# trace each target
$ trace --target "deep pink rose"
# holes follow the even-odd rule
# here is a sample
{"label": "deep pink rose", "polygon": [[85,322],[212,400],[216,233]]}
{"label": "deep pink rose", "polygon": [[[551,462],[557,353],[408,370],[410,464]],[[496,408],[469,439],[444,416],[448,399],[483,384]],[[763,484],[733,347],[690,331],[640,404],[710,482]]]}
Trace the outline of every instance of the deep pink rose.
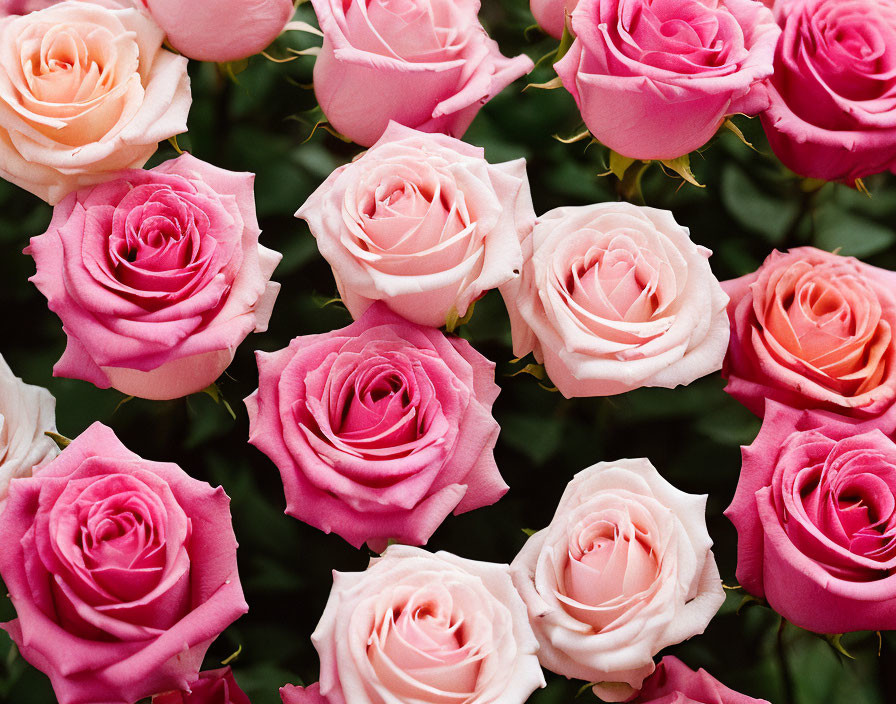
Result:
{"label": "deep pink rose", "polygon": [[728,310],[732,333],[722,375],[729,379],[726,391],[760,417],[766,397],[800,408],[823,408],[852,416],[867,417],[879,414],[892,405],[896,396],[896,354],[893,347],[893,328],[896,323],[896,273],[870,266],[855,259],[825,252],[811,247],[801,247],[785,253],[774,251],[756,272],[722,284],[730,299]]}
{"label": "deep pink rose", "polygon": [[378,141],[391,120],[427,132],[442,132],[458,138],[464,134],[481,107],[515,80],[531,71],[534,63],[524,55],[511,59],[502,55],[497,44],[489,38],[478,19],[480,0],[311,0],[325,38],[314,68],[314,89],[321,107],[335,129],[365,147]]}
{"label": "deep pink rose", "polygon": [[734,501],[725,513],[738,529],[738,581],[749,593],[766,598],[773,609],[800,627],[823,633],[838,633],[860,630],[893,630],[896,626],[896,445],[891,438],[896,425],[892,411],[883,417],[862,423],[822,411],[800,411],[769,400],[760,434],[751,446],[743,448],[743,466]]}
{"label": "deep pink rose", "polygon": [[250,442],[270,457],[280,469],[287,500],[286,513],[328,532],[335,532],[357,547],[367,541],[380,548],[391,538],[407,544],[423,545],[450,512],[460,513],[495,503],[507,490],[492,456],[499,428],[490,411],[499,389],[494,382],[494,365],[460,338],[448,338],[438,330],[410,323],[388,310],[383,304],[374,304],[361,319],[340,331],[294,338],[289,347],[271,354],[258,352],[259,389],[246,400],[250,418]]}
{"label": "deep pink rose", "polygon": [[737,113],[756,115],[769,105],[762,81],[771,75],[775,44],[780,32],[769,9],[754,0],[580,0],[570,20],[576,39],[568,53],[555,66],[565,88],[574,96],[585,122],[596,139],[620,154],[637,159],[671,159],[693,152],[712,138],[727,117]]}
{"label": "deep pink rose", "polygon": [[190,691],[175,691],[159,694],[153,697],[151,704],[251,704],[249,699],[236,683],[230,667],[199,673],[199,679],[190,685]]}
{"label": "deep pink rose", "polygon": [[0,0],[0,17],[11,15],[23,15],[34,11],[43,9],[60,1],[61,0]]}
{"label": "deep pink rose", "polygon": [[567,16],[574,10],[579,0],[530,0],[531,10],[539,26],[550,35],[558,39],[562,37]]}
{"label": "deep pink rose", "polygon": [[320,693],[320,683],[315,683],[307,687],[300,687],[288,684],[280,688],[280,693],[283,704],[327,704],[327,700]]}
{"label": "deep pink rose", "polygon": [[675,656],[666,656],[658,665],[653,675],[645,681],[643,688],[631,704],[770,704],[765,700],[756,699],[734,691],[723,685],[703,669],[693,671]]}
{"label": "deep pink rose", "polygon": [[227,494],[191,477],[175,464],[145,461],[125,448],[110,429],[96,422],[34,477],[12,480],[6,509],[0,515],[0,572],[18,617],[4,625],[25,659],[50,677],[59,704],[129,704],[163,690],[188,689],[195,682],[207,648],[222,631],[247,610],[237,571],[236,548]]}
{"label": "deep pink rose", "polygon": [[177,398],[209,387],[232,361],[236,349],[249,333],[265,331],[280,284],[269,281],[281,255],[260,245],[253,193],[253,174],[224,171],[186,154],[151,170],[125,171],[112,181],[71,194],[56,207],[47,233],[32,239],[27,252],[34,257],[38,272],[31,279],[47,298],[49,306],[61,319],[69,341],[64,354],[54,368],[54,375],[87,380],[102,388],[113,387],[127,394],[152,399]]}
{"label": "deep pink rose", "polygon": [[814,178],[851,182],[858,178],[888,170],[896,170],[896,0],[789,0],[775,5],[776,16],[784,30],[775,55],[774,75],[769,82],[770,106],[762,116],[762,122],[773,150],[785,165],[802,175]]}

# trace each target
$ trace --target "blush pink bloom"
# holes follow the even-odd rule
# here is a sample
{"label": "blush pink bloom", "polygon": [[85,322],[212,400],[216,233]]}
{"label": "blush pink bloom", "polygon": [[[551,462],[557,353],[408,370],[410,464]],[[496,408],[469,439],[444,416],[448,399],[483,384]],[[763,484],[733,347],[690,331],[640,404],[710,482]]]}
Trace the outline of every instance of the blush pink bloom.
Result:
{"label": "blush pink bloom", "polygon": [[199,673],[199,679],[192,683],[189,691],[173,691],[155,695],[152,699],[151,704],[251,704],[249,699],[236,683],[230,667]]}
{"label": "blush pink bloom", "polygon": [[855,179],[888,170],[896,171],[896,0],[789,0],[776,4],[776,15],[784,31],[775,55],[775,73],[769,82],[770,106],[762,116],[762,122],[773,150],[785,165],[802,176],[853,183]]}
{"label": "blush pink bloom", "polygon": [[523,704],[534,690],[546,684],[535,653],[538,647],[527,619],[525,607],[514,589],[506,565],[468,560],[443,552],[432,554],[418,548],[393,545],[379,558],[374,558],[365,573],[334,573],[334,583],[324,613],[311,638],[321,660],[320,692],[330,704],[374,704],[403,701],[425,704],[472,702],[479,704]]}
{"label": "blush pink bloom", "polygon": [[327,700],[320,694],[320,687],[319,683],[315,683],[307,687],[300,687],[288,684],[280,688],[280,693],[283,704],[327,704]]}
{"label": "blush pink bloom", "polygon": [[797,408],[824,408],[855,417],[875,416],[892,406],[896,395],[896,354],[893,347],[893,328],[896,323],[896,273],[870,266],[860,261],[804,246],[785,253],[774,251],[756,272],[722,283],[731,300],[728,310],[731,323],[731,338],[723,372],[728,379],[726,391],[760,417],[766,397]]}
{"label": "blush pink bloom", "polygon": [[153,17],[163,29],[171,46],[189,58],[201,61],[222,62],[238,60],[257,54],[269,46],[284,29],[294,12],[293,0],[168,0],[144,0]]}
{"label": "blush pink bloom", "polygon": [[742,449],[743,465],[734,501],[725,513],[738,529],[738,582],[750,593],[767,599],[771,607],[799,627],[822,633],[839,633],[861,630],[893,630],[896,626],[896,445],[891,438],[896,427],[893,411],[875,420],[860,422],[823,411],[802,411],[769,400],[760,433],[752,445]]}
{"label": "blush pink bloom", "polygon": [[260,245],[253,193],[253,174],[224,171],[186,154],[151,170],[117,173],[115,180],[71,194],[55,208],[48,232],[32,239],[26,252],[33,255],[38,272],[31,279],[48,300],[49,307],[60,317],[69,341],[64,354],[54,368],[54,375],[87,380],[101,388],[113,387],[126,394],[153,399],[177,398],[209,387],[231,362],[237,347],[249,333],[265,331],[280,284],[269,282],[281,255]]}
{"label": "blush pink bloom", "polygon": [[765,700],[756,699],[734,691],[725,686],[702,669],[695,672],[674,656],[667,656],[658,664],[655,673],[644,682],[644,687],[631,704],[770,704]]}
{"label": "blush pink bloom", "polygon": [[530,621],[541,646],[538,655],[543,666],[558,674],[595,683],[594,692],[605,701],[625,701],[641,686],[644,679],[654,671],[654,654],[703,632],[725,599],[705,522],[706,496],[685,494],[668,483],[646,459],[625,459],[612,462],[601,462],[577,474],[569,484],[548,527],[530,537],[511,565],[511,576],[528,609]]}
{"label": "blush pink bloom", "polygon": [[520,242],[533,227],[535,216],[523,159],[495,165],[486,162],[483,150],[446,136],[425,134],[393,123],[375,146],[352,163],[337,169],[295,214],[307,221],[320,251],[332,268],[341,297],[355,320],[376,300],[384,300],[392,310],[414,322],[441,328],[452,311],[462,317],[475,300],[518,275],[521,264]]}
{"label": "blush pink bloom", "polygon": [[728,342],[727,298],[709,267],[710,251],[691,242],[688,230],[677,224],[670,212],[623,203],[559,208],[540,217],[533,231],[522,242],[524,262],[521,275],[500,288],[511,319],[514,354],[521,358],[533,351],[537,362],[543,362],[550,378],[564,396],[607,396],[646,386],[675,387],[720,370]]}
{"label": "blush pink bloom", "polygon": [[533,62],[524,55],[511,59],[502,55],[497,44],[489,38],[478,19],[480,0],[311,0],[325,38],[314,68],[314,89],[321,107],[334,129],[366,147],[378,142],[391,120],[425,132],[440,132],[461,138],[482,106],[515,80],[533,70]]}
{"label": "blush pink bloom", "polygon": [[530,0],[531,10],[539,26],[550,35],[558,39],[562,38],[564,27],[568,17],[575,8],[579,0]]}
{"label": "blush pink bloom", "polygon": [[129,704],[163,690],[188,689],[196,680],[202,659],[211,642],[229,625],[247,611],[237,571],[236,548],[227,494],[191,477],[175,464],[146,461],[126,449],[110,429],[97,422],[77,438],[53,461],[32,478],[13,480],[0,524],[4,547],[0,554],[0,572],[18,617],[3,625],[26,660],[49,676],[59,704]]}
{"label": "blush pink bloom", "polygon": [[500,390],[494,382],[494,365],[461,338],[448,338],[437,330],[411,323],[390,312],[383,304],[375,304],[361,319],[340,331],[294,338],[289,347],[271,354],[258,352],[259,389],[245,400],[250,415],[250,442],[269,456],[280,469],[287,501],[286,513],[328,532],[335,532],[357,547],[367,541],[377,550],[390,539],[412,544],[424,544],[449,513],[461,513],[496,502],[508,489],[498,471],[492,452],[500,429],[490,410]]}
{"label": "blush pink bloom", "polygon": [[565,88],[573,95],[589,130],[597,140],[624,156],[640,159],[671,159],[693,152],[711,139],[727,117],[739,113],[755,116],[769,105],[762,81],[771,75],[775,45],[780,32],[769,9],[754,0],[580,0],[570,20],[576,39],[569,51],[555,66]]}
{"label": "blush pink bloom", "polygon": [[186,58],[162,49],[164,34],[144,11],[136,7],[121,7],[112,2],[83,2],[71,0],[19,17],[0,18],[0,175],[54,205],[71,191],[112,178],[118,170],[141,167],[155,152],[160,141],[185,131],[191,98]]}

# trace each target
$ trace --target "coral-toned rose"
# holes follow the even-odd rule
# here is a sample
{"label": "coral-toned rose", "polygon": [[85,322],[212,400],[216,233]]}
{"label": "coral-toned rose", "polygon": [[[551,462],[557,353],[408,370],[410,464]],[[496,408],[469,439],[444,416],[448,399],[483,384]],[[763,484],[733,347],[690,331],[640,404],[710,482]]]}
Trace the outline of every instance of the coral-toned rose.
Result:
{"label": "coral-toned rose", "polygon": [[775,45],[780,32],[769,9],[754,0],[579,0],[570,22],[576,39],[568,53],[555,66],[565,88],[572,94],[590,131],[601,142],[620,154],[637,159],[673,159],[697,149],[711,139],[728,116],[739,113],[756,115],[769,105],[762,81],[771,75]]}
{"label": "coral-toned rose", "polygon": [[749,593],[766,598],[773,609],[800,627],[827,634],[861,630],[893,630],[896,626],[896,444],[892,439],[896,424],[893,411],[871,421],[859,422],[822,411],[802,411],[769,401],[761,431],[752,445],[743,449],[743,466],[734,501],[725,513],[738,529],[737,579]]}
{"label": "coral-toned rose", "polygon": [[784,31],[775,56],[774,74],[769,82],[770,106],[762,116],[762,122],[774,152],[787,167],[804,176],[852,183],[855,179],[888,170],[896,170],[896,7],[895,0],[789,0],[775,5],[776,15]]}
{"label": "coral-toned rose", "polygon": [[0,19],[0,176],[54,204],[77,188],[107,180],[119,170],[142,167],[163,140],[186,131],[186,120],[191,102],[187,60],[161,48],[164,34],[148,15],[137,7],[118,7],[113,3],[71,1],[22,16]]}
{"label": "coral-toned rose", "polygon": [[530,0],[531,10],[539,26],[550,35],[558,39],[562,37],[567,18],[575,8],[579,0]]}
{"label": "coral-toned rose", "polygon": [[540,217],[532,233],[522,241],[524,263],[521,276],[500,288],[511,317],[514,353],[518,358],[533,352],[559,390],[567,397],[612,395],[645,386],[676,387],[720,369],[728,342],[727,299],[709,266],[710,251],[691,242],[687,229],[677,224],[670,212],[623,203],[558,208]]}
{"label": "coral-toned rose", "polygon": [[246,58],[262,51],[272,43],[282,31],[294,12],[293,0],[188,0],[144,0],[153,17],[164,30],[171,45],[181,53],[189,58],[202,61],[225,62]]}
{"label": "coral-toned rose", "polygon": [[343,330],[295,338],[287,348],[271,354],[258,352],[259,389],[246,400],[250,418],[250,442],[268,455],[280,469],[287,501],[286,513],[328,532],[335,532],[357,547],[367,541],[378,550],[391,538],[409,544],[424,544],[449,513],[460,513],[495,503],[507,490],[492,456],[499,428],[490,411],[499,389],[494,382],[494,365],[460,338],[447,338],[438,330],[407,322],[378,302],[358,321]]}
{"label": "coral-toned rose", "polygon": [[695,672],[674,656],[667,656],[658,664],[655,673],[644,682],[644,686],[632,704],[770,704],[765,700],[756,699],[734,691],[725,686],[702,669]]}
{"label": "coral-toned rose", "polygon": [[510,567],[513,580],[528,608],[530,621],[540,644],[539,659],[545,668],[571,678],[597,683],[593,691],[605,701],[626,701],[654,669],[653,656],[664,648],[702,633],[725,599],[705,522],[706,496],[685,494],[669,484],[645,458],[599,463],[577,474],[565,490],[550,525],[530,538]]}
{"label": "coral-toned rose", "polygon": [[61,319],[69,341],[64,354],[54,368],[54,375],[87,380],[102,388],[113,387],[127,394],[152,399],[174,398],[202,390],[212,384],[231,362],[236,349],[250,332],[265,330],[280,285],[269,281],[281,255],[260,245],[253,193],[253,175],[222,170],[186,154],[149,171],[122,172],[112,181],[73,193],[55,208],[48,232],[33,239],[26,252],[34,257],[38,272],[31,279],[47,298],[49,306]]}
{"label": "coral-toned rose", "polygon": [[522,704],[535,689],[545,684],[535,653],[538,647],[526,617],[526,610],[511,582],[506,565],[468,560],[443,552],[432,554],[418,548],[393,545],[363,573],[334,573],[334,584],[325,610],[312,638],[321,660],[320,692],[330,704],[375,704],[385,701],[411,701],[421,704],[446,704],[450,702],[476,702],[480,704]]}
{"label": "coral-toned rose", "polygon": [[154,695],[151,704],[250,704],[250,700],[237,684],[230,667],[199,673],[199,679],[190,685],[190,691],[175,691]]}
{"label": "coral-toned rose", "polygon": [[314,89],[321,107],[335,129],[365,147],[374,144],[383,134],[391,120],[427,132],[440,132],[461,138],[482,106],[515,80],[531,71],[534,63],[524,55],[511,59],[502,55],[496,43],[490,39],[478,20],[479,0],[311,0],[325,38],[314,68]]}
{"label": "coral-toned rose", "polygon": [[725,390],[760,417],[766,397],[800,408],[824,408],[857,417],[876,416],[892,405],[896,396],[896,371],[893,344],[893,330],[896,319],[896,274],[855,260],[806,246],[783,253],[774,251],[756,272],[722,284],[731,299],[728,310],[731,323],[731,339],[723,373],[730,380]]}
{"label": "coral-toned rose", "polygon": [[320,687],[319,683],[315,683],[307,687],[299,687],[292,685],[286,685],[280,688],[281,697],[283,704],[327,704],[327,700],[320,694]]}
{"label": "coral-toned rose", "polygon": [[306,220],[322,254],[332,267],[341,297],[356,320],[375,300],[385,300],[390,308],[411,321],[440,328],[452,311],[463,317],[474,300],[518,275],[521,263],[520,242],[531,229],[535,218],[523,159],[491,166],[484,158],[484,150],[442,135],[428,135],[393,123],[380,141],[355,162],[337,169],[298,211],[297,216]]}
{"label": "coral-toned rose", "polygon": [[236,546],[226,493],[190,477],[177,465],[144,460],[125,448],[109,428],[96,423],[77,438],[53,461],[33,477],[13,480],[0,522],[3,548],[0,552],[0,572],[18,617],[3,625],[25,659],[50,677],[59,704],[129,704],[160,691],[189,688],[196,680],[202,659],[211,642],[247,609],[237,573]]}

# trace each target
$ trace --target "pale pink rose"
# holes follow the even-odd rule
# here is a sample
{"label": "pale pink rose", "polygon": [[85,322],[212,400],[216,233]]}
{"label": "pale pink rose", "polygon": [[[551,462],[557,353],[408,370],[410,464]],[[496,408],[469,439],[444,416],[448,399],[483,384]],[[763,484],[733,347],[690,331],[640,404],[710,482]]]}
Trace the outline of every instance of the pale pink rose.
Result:
{"label": "pale pink rose", "polygon": [[355,320],[376,300],[384,300],[393,311],[414,322],[440,328],[452,312],[463,316],[475,299],[518,276],[522,260],[519,243],[530,231],[535,219],[524,159],[493,165],[484,160],[484,150],[443,135],[422,133],[393,123],[377,144],[352,163],[335,170],[295,214],[308,222],[322,255],[330,263],[341,296]]}
{"label": "pale pink rose", "polygon": [[237,571],[236,547],[227,494],[189,476],[178,465],[144,460],[125,448],[110,429],[96,422],[77,438],[53,461],[33,477],[13,480],[0,522],[4,548],[0,552],[0,573],[18,617],[2,625],[27,661],[49,676],[59,704],[129,704],[163,690],[187,690],[197,679],[201,663],[210,643],[229,625],[247,611]]}
{"label": "pale pink rose", "polygon": [[573,96],[589,129],[596,139],[618,153],[637,159],[673,159],[700,148],[713,137],[728,116],[739,113],[755,116],[769,105],[763,81],[771,75],[773,56],[780,31],[770,10],[755,0],[579,0],[570,22],[576,38],[569,52],[554,66],[565,87]]}
{"label": "pale pink rose", "polygon": [[280,688],[280,693],[283,704],[327,704],[327,700],[320,694],[320,687],[319,683],[315,683],[307,687],[300,687],[288,684]]}
{"label": "pale pink rose", "polygon": [[152,697],[151,704],[251,704],[247,696],[237,684],[230,667],[198,673],[200,678],[191,684],[189,691],[174,691],[158,694]]}
{"label": "pale pink rose", "polygon": [[286,513],[328,532],[335,532],[357,547],[367,541],[374,550],[382,549],[389,539],[416,545],[424,544],[449,513],[457,514],[495,503],[507,490],[492,455],[500,428],[490,412],[499,390],[494,381],[494,365],[461,338],[448,338],[438,330],[408,322],[377,302],[356,322],[340,331],[294,338],[288,348],[272,353],[257,352],[260,388],[246,400],[250,421],[250,441],[270,457],[280,470],[287,500]]}
{"label": "pale pink rose", "polygon": [[47,298],[49,307],[61,318],[67,337],[67,349],[54,368],[54,375],[87,380],[101,388],[113,387],[126,394],[152,399],[172,399],[202,390],[215,381],[231,362],[236,349],[249,333],[265,331],[280,284],[269,281],[281,255],[260,245],[251,174],[225,171],[186,154],[148,171],[138,170],[116,173],[114,180],[72,193],[56,207],[48,231],[32,240],[26,252],[34,256],[37,272],[31,279]]}
{"label": "pale pink rose", "polygon": [[150,13],[166,33],[169,43],[178,51],[189,58],[202,61],[221,62],[238,60],[257,54],[270,45],[284,29],[294,12],[293,0],[145,0]]}
{"label": "pale pink rose", "polygon": [[325,38],[314,68],[314,89],[321,107],[335,129],[365,147],[374,144],[383,134],[391,120],[427,132],[441,132],[461,138],[482,106],[515,80],[531,71],[534,63],[524,55],[511,59],[502,55],[496,43],[489,38],[478,20],[479,0],[311,0]]}
{"label": "pale pink rose", "polygon": [[577,474],[569,484],[548,527],[532,536],[510,566],[513,580],[528,609],[530,621],[540,644],[539,659],[545,668],[568,677],[596,683],[595,694],[607,701],[626,701],[654,669],[653,657],[664,648],[702,633],[725,599],[705,522],[706,496],[685,494],[668,483],[646,459],[627,459],[600,463]]}
{"label": "pale pink rose", "polygon": [[191,102],[187,60],[161,48],[164,34],[148,15],[136,7],[115,7],[114,3],[84,2],[73,0],[22,16],[0,19],[0,176],[54,204],[72,190],[111,178],[118,170],[141,167],[157,149],[158,142],[186,131],[186,120]]}
{"label": "pale pink rose", "polygon": [[579,0],[530,0],[531,10],[539,26],[550,35],[558,39],[562,37],[565,24]]}
{"label": "pale pink rose", "polygon": [[734,691],[722,684],[704,670],[693,671],[675,656],[666,656],[657,666],[656,671],[645,681],[644,686],[631,704],[771,704],[765,700],[755,699]]}
{"label": "pale pink rose", "polygon": [[521,276],[500,288],[511,319],[514,353],[519,358],[533,351],[537,362],[544,362],[549,378],[566,397],[614,395],[645,386],[676,387],[721,369],[728,341],[727,299],[709,266],[710,251],[691,242],[688,230],[677,224],[670,212],[620,202],[556,209],[540,217],[530,235],[522,241],[524,262]]}
{"label": "pale pink rose", "polygon": [[334,584],[325,610],[312,638],[321,660],[320,692],[330,704],[378,704],[385,701],[412,701],[418,704],[441,704],[469,702],[480,704],[523,704],[534,690],[545,685],[536,654],[538,646],[527,619],[525,607],[514,589],[506,565],[467,560],[445,552],[433,554],[418,548],[393,545],[379,558],[374,559],[365,573],[334,573]]}

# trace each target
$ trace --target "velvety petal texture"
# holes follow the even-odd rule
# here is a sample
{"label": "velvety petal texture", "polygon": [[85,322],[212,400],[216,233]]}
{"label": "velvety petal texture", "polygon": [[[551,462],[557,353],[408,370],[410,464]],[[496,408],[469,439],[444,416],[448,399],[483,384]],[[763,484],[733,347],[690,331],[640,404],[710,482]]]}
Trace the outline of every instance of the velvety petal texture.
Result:
{"label": "velvety petal texture", "polygon": [[186,58],[162,49],[164,34],[144,10],[135,6],[125,7],[112,2],[70,0],[26,15],[0,18],[0,176],[54,204],[74,190],[112,178],[118,170],[142,167],[157,149],[158,142],[185,131],[191,97]]}
{"label": "velvety petal texture", "polygon": [[50,309],[60,317],[68,339],[66,351],[54,368],[54,375],[87,380],[102,388],[114,387],[126,394],[151,399],[170,399],[200,391],[214,382],[231,362],[236,349],[249,333],[265,331],[280,285],[269,280],[282,255],[260,245],[253,190],[254,174],[227,172],[186,154],[148,171],[136,170],[117,174],[114,180],[73,193],[55,208],[48,232],[32,239],[26,253],[33,255],[38,272],[30,279],[47,298]]}
{"label": "velvety petal texture", "polygon": [[705,522],[706,496],[685,494],[669,484],[645,458],[599,463],[577,474],[568,485],[549,527],[531,536],[511,565],[511,576],[528,609],[530,621],[541,647],[538,656],[543,666],[558,674],[595,683],[594,693],[606,701],[627,701],[655,669],[653,658],[661,650],[703,632],[724,601],[725,596]]}
{"label": "velvety petal texture", "polygon": [[693,671],[679,659],[673,656],[667,656],[658,664],[654,673],[645,681],[642,689],[631,704],[770,704],[766,700],[756,699],[734,691],[723,685],[703,669]]}
{"label": "velvety petal texture", "polygon": [[775,250],[755,273],[722,283],[731,300],[728,309],[732,334],[722,373],[729,379],[726,391],[761,417],[766,397],[797,408],[821,408],[864,419],[880,414],[892,406],[896,397],[896,361],[892,336],[896,321],[896,273],[868,265],[853,258],[840,256],[810,247],[800,247],[784,253]]}
{"label": "velvety petal texture", "polygon": [[507,490],[492,455],[500,428],[490,412],[499,390],[494,381],[494,365],[459,337],[448,338],[438,330],[405,321],[377,302],[353,325],[329,333],[296,337],[288,348],[272,353],[258,352],[259,389],[245,400],[250,416],[250,442],[270,457],[280,470],[287,502],[286,513],[328,532],[335,532],[358,548],[366,541],[375,549],[383,549],[389,539],[416,545],[423,545],[446,517],[495,503]]}
{"label": "velvety petal texture", "polygon": [[522,241],[524,263],[521,276],[500,287],[511,319],[514,353],[518,358],[533,352],[537,361],[544,363],[550,379],[566,397],[614,395],[645,386],[673,388],[719,370],[728,344],[727,298],[708,263],[710,251],[691,242],[688,230],[675,222],[671,212],[619,202],[556,209],[538,218],[535,228]]}
{"label": "velvety petal texture", "polygon": [[443,135],[427,134],[392,123],[379,142],[355,161],[334,171],[297,212],[296,216],[307,221],[321,253],[331,265],[341,297],[356,320],[376,300],[384,300],[393,311],[414,322],[441,328],[452,311],[462,317],[475,299],[519,275],[522,259],[519,242],[527,236],[536,220],[523,159],[492,166],[484,159],[484,150]]}
{"label": "velvety petal texture", "polygon": [[175,691],[154,695],[151,704],[251,704],[249,699],[237,684],[229,666],[220,669],[198,673],[200,678],[190,685],[190,691]]}
{"label": "velvety petal texture", "polygon": [[460,139],[482,106],[515,80],[531,71],[535,65],[525,54],[511,59],[502,55],[497,44],[489,38],[478,19],[479,0],[311,0],[325,38],[314,68],[314,89],[321,107],[333,127],[359,144],[370,147],[382,136],[391,120],[425,132],[441,132]]}
{"label": "velvety petal texture", "polygon": [[59,704],[129,704],[163,690],[188,690],[197,679],[202,659],[211,642],[247,609],[237,572],[236,547],[227,497],[223,490],[193,479],[175,464],[146,461],[126,449],[110,429],[96,422],[77,438],[53,461],[33,477],[13,480],[5,510],[0,515],[0,573],[18,617],[3,625],[26,660],[49,676]]}
{"label": "velvety petal texture", "polygon": [[433,554],[418,548],[393,545],[379,558],[374,559],[365,573],[334,573],[334,583],[325,611],[311,638],[321,660],[320,692],[330,704],[380,704],[386,702],[413,702],[420,704],[523,704],[534,690],[546,684],[535,653],[539,648],[528,622],[525,606],[514,589],[506,565],[467,560],[445,552]]}
{"label": "velvety petal texture", "polygon": [[596,139],[618,153],[636,159],[672,159],[692,152],[710,140],[728,116],[739,113],[756,115],[769,105],[763,81],[771,75],[775,47],[780,31],[770,10],[755,0],[580,0],[572,14],[571,25],[576,38],[571,48],[555,66],[565,88],[574,96],[587,126]]}

